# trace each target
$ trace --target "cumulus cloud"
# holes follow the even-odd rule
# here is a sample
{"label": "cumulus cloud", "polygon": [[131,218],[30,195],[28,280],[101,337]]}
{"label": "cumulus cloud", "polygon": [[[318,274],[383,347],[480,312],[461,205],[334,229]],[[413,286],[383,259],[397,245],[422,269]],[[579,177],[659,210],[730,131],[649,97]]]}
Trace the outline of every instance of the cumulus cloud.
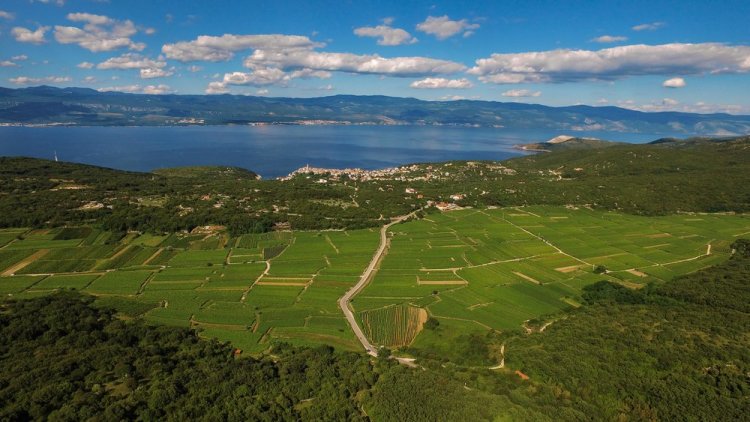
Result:
{"label": "cumulus cloud", "polygon": [[20,54],[22,55],[17,55],[12,57],[11,60],[18,61],[24,61],[28,59],[28,56],[24,54]]}
{"label": "cumulus cloud", "polygon": [[149,68],[140,69],[140,77],[143,79],[148,79],[173,76],[175,70],[169,69]]}
{"label": "cumulus cloud", "polygon": [[11,31],[11,33],[14,37],[16,41],[20,42],[36,44],[41,44],[46,42],[45,34],[50,28],[47,26],[42,26],[37,29],[38,30],[32,31],[29,29],[22,27],[14,27]]}
{"label": "cumulus cloud", "polygon": [[467,89],[473,87],[473,84],[467,79],[457,79],[435,78],[426,78],[421,80],[415,81],[410,84],[410,88],[423,89]]}
{"label": "cumulus cloud", "polygon": [[573,82],[587,80],[615,80],[630,76],[646,75],[724,73],[745,73],[750,71],[750,46],[734,46],[717,43],[685,44],[674,43],[661,45],[632,45],[615,47],[596,51],[584,50],[569,50],[565,49],[537,52],[494,54],[490,57],[476,60],[476,65],[467,72],[476,75],[485,83],[508,84],[525,82],[544,83]]}
{"label": "cumulus cloud", "polygon": [[681,88],[686,86],[686,83],[684,79],[680,77],[676,77],[664,81],[662,85],[663,87],[672,88]]}
{"label": "cumulus cloud", "polygon": [[612,43],[626,41],[628,37],[622,36],[621,36],[602,35],[591,40],[594,42],[603,43]]}
{"label": "cumulus cloud", "polygon": [[221,81],[215,81],[209,83],[205,91],[206,94],[224,94],[229,92],[227,85]]}
{"label": "cumulus cloud", "polygon": [[474,23],[469,23],[467,19],[456,20],[452,20],[446,15],[438,17],[428,16],[425,21],[417,25],[417,30],[432,35],[441,40],[446,39],[460,33],[465,37],[472,35],[474,30],[478,29],[481,25]]}
{"label": "cumulus cloud", "polygon": [[77,67],[83,69],[90,69],[94,67],[95,66],[94,63],[84,61],[78,64]]}
{"label": "cumulus cloud", "polygon": [[651,31],[656,30],[664,26],[666,24],[663,22],[654,22],[650,23],[646,23],[633,26],[631,29],[635,31]]}
{"label": "cumulus cloud", "polygon": [[83,82],[88,83],[92,83],[96,82],[96,78],[93,76],[87,76],[83,78]]}
{"label": "cumulus cloud", "polygon": [[440,100],[447,101],[458,101],[467,99],[463,96],[457,95],[448,95],[446,96],[440,97]]}
{"label": "cumulus cloud", "polygon": [[303,78],[303,79],[312,78],[326,79],[331,76],[330,72],[305,69],[287,72],[278,68],[269,67],[257,68],[250,72],[233,72],[224,74],[222,81],[216,81],[209,83],[206,92],[211,94],[228,92],[227,85],[235,85],[239,86],[246,85],[258,86],[279,85],[284,86],[294,79]]}
{"label": "cumulus cloud", "polygon": [[145,48],[145,44],[135,42],[130,38],[139,31],[131,20],[119,21],[105,16],[86,13],[68,13],[67,19],[74,22],[84,23],[83,28],[68,26],[55,26],[54,37],[60,44],[74,44],[93,52],[110,51],[123,48],[137,51],[141,51]]}
{"label": "cumulus cloud", "polygon": [[9,79],[10,82],[17,85],[29,85],[43,83],[48,83],[57,84],[61,83],[70,82],[72,78],[65,76],[52,76],[36,78],[34,77],[19,76],[19,77]]}
{"label": "cumulus cloud", "polygon": [[323,52],[315,50],[325,45],[313,41],[305,36],[283,35],[276,34],[266,35],[238,35],[226,34],[222,36],[199,36],[196,40],[163,45],[162,51],[167,58],[185,61],[201,60],[208,61],[229,60],[237,51],[252,50],[251,54],[244,59],[243,64],[250,72],[233,72],[224,74],[222,80],[211,82],[206,89],[207,94],[226,93],[229,85],[250,85],[259,86],[288,84],[291,80],[299,78],[329,78],[332,72],[340,72],[405,77],[425,76],[456,73],[466,69],[465,65],[455,62],[424,57],[405,57],[385,58],[378,55],[362,55],[347,53]]}
{"label": "cumulus cloud", "polygon": [[309,49],[324,45],[312,41],[307,36],[272,34],[246,35],[225,34],[221,36],[210,36],[202,35],[191,41],[185,41],[163,45],[162,50],[166,57],[184,62],[191,61],[210,61],[214,62],[230,60],[235,52],[250,49]]}
{"label": "cumulus cloud", "polygon": [[113,92],[134,93],[138,93],[156,95],[174,93],[170,86],[162,84],[156,85],[152,85],[142,86],[138,84],[134,84],[132,85],[116,86],[99,88],[98,91],[103,92]]}
{"label": "cumulus cloud", "polygon": [[193,73],[195,73],[200,72],[203,68],[200,66],[192,65],[188,67],[187,66],[187,70]]}
{"label": "cumulus cloud", "polygon": [[120,56],[111,58],[97,65],[97,69],[108,70],[114,69],[121,70],[128,70],[135,69],[139,70],[141,79],[147,79],[172,76],[174,73],[174,68],[167,70],[163,68],[166,66],[166,61],[159,59],[152,59],[136,53],[127,53]]}
{"label": "cumulus cloud", "polygon": [[14,14],[6,11],[0,10],[0,19],[12,20],[15,18]]}
{"label": "cumulus cloud", "polygon": [[717,113],[740,114],[746,114],[750,113],[750,109],[744,106],[733,104],[715,104],[703,102],[687,103],[682,103],[674,99],[668,98],[641,103],[631,100],[626,100],[618,101],[617,105],[621,107],[640,111],[651,112],[657,112],[674,111],[692,113]]}
{"label": "cumulus cloud", "polygon": [[45,4],[55,4],[58,6],[62,6],[65,4],[65,0],[31,0],[32,4],[33,2],[37,2]]}
{"label": "cumulus cloud", "polygon": [[502,93],[502,96],[509,97],[538,97],[541,95],[541,91],[532,91],[525,89],[521,89],[517,90],[509,90]]}
{"label": "cumulus cloud", "polygon": [[0,62],[0,67],[13,67],[18,66],[16,63],[9,60],[3,60],[1,61]]}
{"label": "cumulus cloud", "polygon": [[364,74],[373,74],[402,77],[408,77],[455,73],[465,70],[465,66],[455,62],[424,57],[405,57],[385,58],[378,55],[360,55],[349,53],[320,52],[307,50],[256,50],[244,60],[244,65],[251,69],[269,67],[281,69],[309,69],[315,71],[335,71]]}
{"label": "cumulus cloud", "polygon": [[151,68],[162,68],[166,66],[166,62],[162,60],[157,60],[151,59],[136,53],[127,53],[120,56],[110,58],[103,62],[99,63],[96,67],[103,70],[110,69],[117,69],[121,70]]}
{"label": "cumulus cloud", "polygon": [[412,44],[417,42],[418,40],[405,30],[398,28],[393,28],[386,24],[373,27],[362,27],[354,29],[354,34],[361,37],[369,37],[378,38],[377,43],[378,45],[389,46],[393,46],[405,44]]}

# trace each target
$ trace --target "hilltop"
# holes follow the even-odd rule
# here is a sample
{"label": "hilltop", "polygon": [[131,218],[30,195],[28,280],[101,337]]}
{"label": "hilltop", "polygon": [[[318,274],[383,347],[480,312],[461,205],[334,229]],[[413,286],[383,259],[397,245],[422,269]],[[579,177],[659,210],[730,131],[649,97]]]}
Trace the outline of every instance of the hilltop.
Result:
{"label": "hilltop", "polygon": [[133,125],[151,126],[204,124],[209,125],[287,124],[346,125],[424,125],[480,127],[520,129],[548,129],[572,133],[586,131],[635,132],[672,134],[678,132],[706,135],[723,134],[741,134],[750,132],[750,116],[669,112],[649,113],[609,106],[605,107],[578,106],[552,107],[534,104],[471,100],[443,101],[424,101],[413,98],[343,95],[313,98],[279,98],[236,95],[151,95],[102,92],[85,88],[59,88],[41,86],[19,89],[0,88],[0,125],[47,125],[51,124],[108,126]]}
{"label": "hilltop", "polygon": [[549,152],[558,150],[573,149],[589,149],[604,148],[616,145],[621,145],[624,143],[603,140],[592,138],[582,138],[565,135],[560,135],[544,142],[534,143],[518,145],[517,148],[525,151],[544,152]]}

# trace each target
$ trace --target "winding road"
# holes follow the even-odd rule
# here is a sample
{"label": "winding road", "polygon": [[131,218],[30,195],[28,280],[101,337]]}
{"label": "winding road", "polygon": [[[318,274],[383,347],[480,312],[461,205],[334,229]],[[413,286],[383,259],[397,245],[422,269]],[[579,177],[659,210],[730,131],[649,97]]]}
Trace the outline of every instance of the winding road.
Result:
{"label": "winding road", "polygon": [[380,244],[369,265],[361,276],[359,281],[338,300],[339,305],[354,333],[369,355],[377,357],[378,353],[377,348],[371,344],[358,324],[350,306],[351,300],[368,284],[387,250],[389,241],[387,232],[390,227],[401,222],[414,215],[417,211],[415,211],[409,214],[395,218],[389,223],[381,227],[380,232]]}

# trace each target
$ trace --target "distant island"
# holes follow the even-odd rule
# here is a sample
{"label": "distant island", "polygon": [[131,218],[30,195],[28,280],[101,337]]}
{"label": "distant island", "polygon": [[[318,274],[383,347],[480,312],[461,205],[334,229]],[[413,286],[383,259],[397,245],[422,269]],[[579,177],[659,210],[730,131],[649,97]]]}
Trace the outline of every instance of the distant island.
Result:
{"label": "distant island", "polygon": [[750,134],[750,116],[723,114],[704,114],[673,112],[650,113],[610,106],[596,107],[581,105],[554,107],[534,104],[470,100],[442,101],[425,101],[412,98],[342,95],[313,98],[279,98],[233,95],[148,95],[98,91],[86,88],[61,88],[40,86],[20,89],[0,88],[0,126],[180,126],[203,125],[398,125],[476,127],[522,130],[527,129],[567,132],[615,132],[725,136]]}

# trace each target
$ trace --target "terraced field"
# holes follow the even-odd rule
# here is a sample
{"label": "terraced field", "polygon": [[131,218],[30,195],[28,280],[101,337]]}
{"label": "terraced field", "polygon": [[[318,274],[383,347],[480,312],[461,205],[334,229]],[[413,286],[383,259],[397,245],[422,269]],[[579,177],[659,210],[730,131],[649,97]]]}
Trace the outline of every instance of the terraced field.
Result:
{"label": "terraced field", "polygon": [[[738,237],[750,235],[750,217],[727,215],[682,215],[646,218],[614,213],[555,207],[516,208],[458,211],[428,215],[425,219],[391,226],[389,250],[370,284],[350,302],[364,331],[373,343],[393,347],[448,343],[454,335],[495,330],[520,329],[526,320],[539,318],[579,304],[581,288],[604,278],[635,288],[691,272],[725,259],[730,252],[728,245]],[[229,238],[224,232],[176,233],[166,236],[130,233],[121,239],[95,228],[73,227],[49,230],[0,229],[0,294],[10,297],[27,297],[47,294],[61,288],[73,288],[94,294],[126,312],[156,323],[195,327],[205,336],[231,341],[244,351],[255,352],[265,349],[270,341],[279,340],[297,344],[329,344],[348,350],[361,350],[336,301],[357,282],[379,244],[378,230],[307,232],[278,232]],[[439,322],[440,330],[420,330],[428,316]]]}
{"label": "terraced field", "polygon": [[148,310],[142,317],[155,323],[194,327],[201,330],[204,336],[230,340],[238,347],[251,352],[263,350],[271,340],[278,339],[297,344],[332,344],[345,349],[357,349],[356,341],[335,302],[357,280],[377,245],[377,231],[303,233],[279,232],[229,238],[223,233],[172,234],[168,236],[132,233],[117,242],[107,243],[110,235],[92,228],[82,227],[50,230],[0,230],[0,275],[0,294],[23,297],[47,294],[59,288],[73,288],[106,298],[118,308]]}
{"label": "terraced field", "polygon": [[[652,281],[658,282],[708,266],[725,259],[730,252],[728,245],[740,235],[750,233],[750,218],[746,216],[714,215],[683,215],[646,218],[607,212],[549,207],[526,207],[507,209],[467,210],[428,215],[425,219],[391,227],[391,248],[373,280],[352,303],[363,314],[394,304],[410,304],[423,307],[445,327],[456,332],[520,329],[525,321],[577,306],[581,288],[604,278],[633,288],[639,288]],[[395,326],[395,320],[386,318],[369,319],[371,340],[378,344],[384,328],[376,325]],[[437,341],[434,333],[427,330],[417,337],[415,345]],[[595,270],[607,272],[598,275]]]}
{"label": "terraced field", "polygon": [[427,319],[427,312],[422,308],[407,304],[399,304],[362,312],[360,316],[365,334],[371,339],[373,343],[389,347],[400,347],[409,345],[419,333]]}

